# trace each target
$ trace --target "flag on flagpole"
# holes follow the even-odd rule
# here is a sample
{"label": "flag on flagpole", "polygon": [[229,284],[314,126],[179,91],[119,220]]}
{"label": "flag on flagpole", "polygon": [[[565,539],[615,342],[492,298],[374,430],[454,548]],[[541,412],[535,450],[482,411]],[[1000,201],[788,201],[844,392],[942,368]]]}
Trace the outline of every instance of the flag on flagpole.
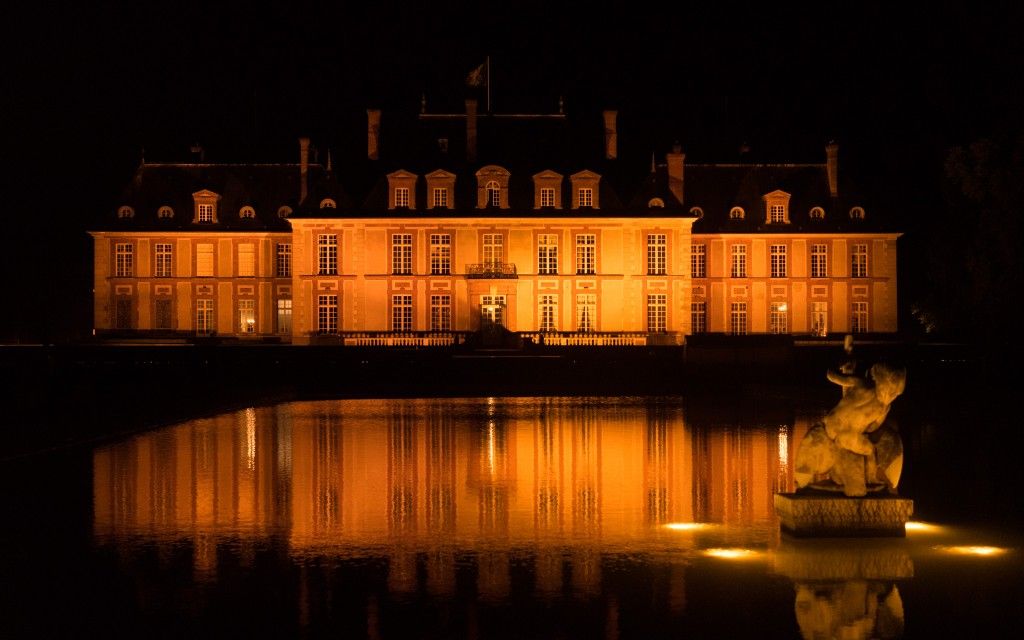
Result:
{"label": "flag on flagpole", "polygon": [[482,63],[472,70],[466,77],[466,85],[472,87],[483,87],[486,81],[486,63]]}

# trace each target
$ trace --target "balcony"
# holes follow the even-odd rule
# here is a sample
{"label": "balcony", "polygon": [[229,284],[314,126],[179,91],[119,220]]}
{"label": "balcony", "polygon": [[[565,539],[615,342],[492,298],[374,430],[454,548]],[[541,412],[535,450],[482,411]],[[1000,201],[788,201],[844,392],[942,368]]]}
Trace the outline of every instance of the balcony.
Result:
{"label": "balcony", "polygon": [[467,278],[476,279],[518,279],[516,265],[512,263],[496,262],[485,262],[487,263],[470,264],[466,264],[465,274]]}

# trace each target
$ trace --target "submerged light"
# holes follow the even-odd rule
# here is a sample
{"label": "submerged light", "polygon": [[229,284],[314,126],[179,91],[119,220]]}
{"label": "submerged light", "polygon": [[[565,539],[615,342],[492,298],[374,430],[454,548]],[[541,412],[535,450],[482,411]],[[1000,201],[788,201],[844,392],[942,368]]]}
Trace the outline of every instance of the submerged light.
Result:
{"label": "submerged light", "polygon": [[924,533],[937,533],[943,530],[941,526],[929,523],[917,521],[909,521],[905,523],[905,532]]}
{"label": "submerged light", "polygon": [[966,546],[960,546],[938,547],[938,549],[954,554],[961,555],[970,555],[986,557],[991,556],[1001,555],[1009,551],[1005,548],[990,546],[968,545]]}
{"label": "submerged light", "polygon": [[759,557],[761,553],[752,549],[740,548],[711,548],[703,551],[704,555],[721,559],[738,560],[745,560]]}
{"label": "submerged light", "polygon": [[689,522],[673,522],[662,525],[664,528],[677,531],[691,531],[710,529],[713,525],[705,523]]}

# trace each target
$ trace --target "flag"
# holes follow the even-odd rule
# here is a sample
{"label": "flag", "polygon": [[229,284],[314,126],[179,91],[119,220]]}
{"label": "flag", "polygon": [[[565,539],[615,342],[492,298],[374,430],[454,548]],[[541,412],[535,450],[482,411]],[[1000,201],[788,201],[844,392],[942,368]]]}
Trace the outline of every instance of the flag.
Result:
{"label": "flag", "polygon": [[486,69],[485,67],[486,63],[481,63],[478,67],[474,68],[466,77],[466,85],[472,87],[479,87],[483,86],[486,80]]}

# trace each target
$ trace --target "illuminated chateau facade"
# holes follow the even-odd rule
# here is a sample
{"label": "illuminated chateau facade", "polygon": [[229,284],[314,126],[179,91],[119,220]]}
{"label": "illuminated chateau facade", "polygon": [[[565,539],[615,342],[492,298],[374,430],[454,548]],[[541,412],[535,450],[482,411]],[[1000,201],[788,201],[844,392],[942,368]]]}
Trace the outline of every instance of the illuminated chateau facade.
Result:
{"label": "illuminated chateau facade", "polygon": [[440,346],[461,342],[473,333],[519,335],[546,344],[683,344],[687,336],[700,333],[821,335],[852,332],[896,332],[896,234],[839,183],[838,148],[829,144],[822,164],[688,164],[679,144],[649,167],[627,167],[619,157],[618,114],[607,110],[589,138],[574,138],[565,114],[478,114],[475,100],[467,100],[465,114],[418,114],[413,135],[397,135],[391,148],[383,143],[380,111],[368,110],[365,157],[334,163],[301,138],[298,164],[141,163],[118,206],[94,229],[94,328],[100,336],[169,338],[208,335],[231,339],[389,346]]}

